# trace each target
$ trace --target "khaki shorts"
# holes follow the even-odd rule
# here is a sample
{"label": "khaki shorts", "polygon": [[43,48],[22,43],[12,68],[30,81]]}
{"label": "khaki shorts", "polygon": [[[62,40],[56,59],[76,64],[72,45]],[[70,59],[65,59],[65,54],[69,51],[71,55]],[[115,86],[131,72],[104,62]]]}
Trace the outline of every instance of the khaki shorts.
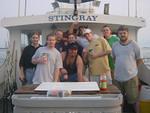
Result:
{"label": "khaki shorts", "polygon": [[105,73],[106,74],[100,75],[91,75],[90,77],[90,81],[94,81],[98,83],[99,85],[100,81],[100,76],[104,76],[104,75],[108,78],[105,79],[107,79],[107,83],[110,84],[112,84],[111,72],[109,71]]}
{"label": "khaki shorts", "polygon": [[137,100],[139,95],[138,86],[138,77],[135,77],[129,80],[124,82],[120,82],[116,80],[114,80],[114,84],[120,89],[124,97],[125,96],[127,100],[127,101],[129,104],[133,104],[136,103]]}

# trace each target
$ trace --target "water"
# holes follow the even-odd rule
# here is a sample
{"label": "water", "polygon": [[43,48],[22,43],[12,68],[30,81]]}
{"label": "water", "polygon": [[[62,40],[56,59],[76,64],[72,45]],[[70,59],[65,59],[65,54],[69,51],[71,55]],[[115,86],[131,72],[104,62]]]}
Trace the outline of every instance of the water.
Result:
{"label": "water", "polygon": [[150,47],[145,47],[141,49],[142,51],[144,62],[150,69]]}
{"label": "water", "polygon": [[150,58],[150,47],[144,47],[140,50],[142,50],[143,58]]}

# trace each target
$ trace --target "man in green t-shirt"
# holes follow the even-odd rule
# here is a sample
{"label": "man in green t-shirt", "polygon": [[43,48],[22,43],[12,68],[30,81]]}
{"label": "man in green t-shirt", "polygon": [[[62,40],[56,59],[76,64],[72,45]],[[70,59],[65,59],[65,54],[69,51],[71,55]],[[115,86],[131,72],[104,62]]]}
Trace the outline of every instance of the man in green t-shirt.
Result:
{"label": "man in green t-shirt", "polygon": [[[112,35],[112,31],[110,26],[106,25],[104,26],[103,26],[102,30],[103,36],[108,42],[111,47],[112,47],[112,46],[114,43],[119,41],[119,39],[116,35]],[[112,79],[114,76],[114,70],[115,66],[114,68],[114,62],[112,58],[111,54],[108,55],[109,65],[111,69],[111,73]]]}

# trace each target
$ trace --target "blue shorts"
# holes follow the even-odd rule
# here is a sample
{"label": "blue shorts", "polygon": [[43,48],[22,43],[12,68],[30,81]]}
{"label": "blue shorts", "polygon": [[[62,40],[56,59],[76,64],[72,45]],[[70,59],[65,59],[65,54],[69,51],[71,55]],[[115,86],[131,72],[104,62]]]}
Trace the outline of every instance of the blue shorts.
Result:
{"label": "blue shorts", "polygon": [[32,82],[35,70],[35,68],[29,68],[25,70],[25,74],[26,84],[33,84],[33,82]]}

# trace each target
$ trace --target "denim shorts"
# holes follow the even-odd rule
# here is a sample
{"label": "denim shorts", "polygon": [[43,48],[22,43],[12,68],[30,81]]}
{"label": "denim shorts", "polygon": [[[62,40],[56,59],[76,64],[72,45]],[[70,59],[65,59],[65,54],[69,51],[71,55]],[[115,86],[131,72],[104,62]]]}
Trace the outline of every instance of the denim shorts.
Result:
{"label": "denim shorts", "polygon": [[75,73],[76,74],[71,74],[69,75],[67,80],[64,80],[63,76],[62,75],[60,79],[62,83],[63,82],[78,82],[77,74]]}
{"label": "denim shorts", "polygon": [[25,70],[25,74],[26,84],[33,84],[33,82],[32,82],[35,70],[35,68],[29,68]]}

